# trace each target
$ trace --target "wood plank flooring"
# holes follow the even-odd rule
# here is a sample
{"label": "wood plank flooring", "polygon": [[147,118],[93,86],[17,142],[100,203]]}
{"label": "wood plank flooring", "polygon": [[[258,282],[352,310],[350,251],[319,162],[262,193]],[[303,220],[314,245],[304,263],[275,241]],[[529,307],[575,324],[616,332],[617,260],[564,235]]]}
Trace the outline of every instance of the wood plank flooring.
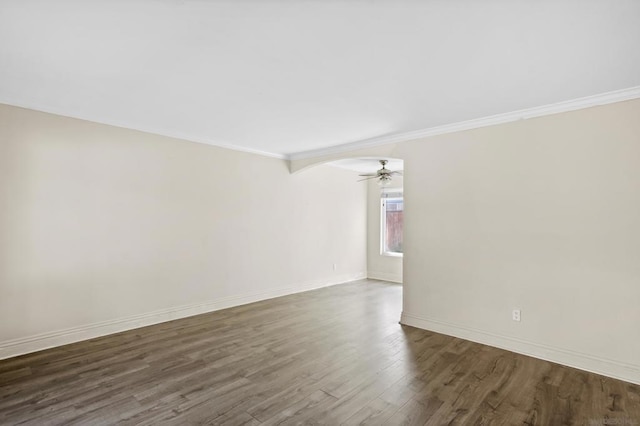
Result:
{"label": "wood plank flooring", "polygon": [[156,325],[10,359],[0,362],[0,425],[166,425],[193,424],[237,425],[341,424],[350,425],[640,425],[640,386],[615,380],[447,336],[399,325],[402,287],[377,281],[359,281]]}

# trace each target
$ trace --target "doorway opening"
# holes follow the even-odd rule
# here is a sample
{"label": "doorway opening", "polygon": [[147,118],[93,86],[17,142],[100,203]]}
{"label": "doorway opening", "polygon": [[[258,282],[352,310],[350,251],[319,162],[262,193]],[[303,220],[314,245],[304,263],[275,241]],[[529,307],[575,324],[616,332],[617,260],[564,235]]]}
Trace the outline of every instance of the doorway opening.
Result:
{"label": "doorway opening", "polygon": [[[403,279],[404,233],[404,201],[403,180],[404,162],[400,159],[371,157],[364,158],[352,158],[333,161],[329,165],[353,171],[355,180],[361,180],[361,184],[366,185],[367,195],[367,278],[402,284]],[[383,167],[394,172],[389,179],[383,182],[375,175],[381,169],[380,160],[387,160]]]}

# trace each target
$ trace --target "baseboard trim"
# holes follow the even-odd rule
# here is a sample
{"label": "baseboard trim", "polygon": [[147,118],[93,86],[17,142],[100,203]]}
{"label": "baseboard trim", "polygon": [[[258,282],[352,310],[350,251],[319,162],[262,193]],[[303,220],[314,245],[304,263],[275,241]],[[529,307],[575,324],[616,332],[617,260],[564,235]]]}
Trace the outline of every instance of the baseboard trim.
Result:
{"label": "baseboard trim", "polygon": [[628,364],[613,360],[597,357],[582,353],[561,348],[544,345],[468,327],[414,315],[409,313],[403,312],[401,316],[401,324],[436,332],[495,347],[567,366],[636,384],[640,384],[640,366]]}
{"label": "baseboard trim", "polygon": [[401,275],[383,272],[372,271],[368,271],[366,276],[370,279],[372,279],[386,281],[397,283],[402,283],[402,277]]}
{"label": "baseboard trim", "polygon": [[77,327],[43,333],[26,337],[0,342],[0,360],[55,347],[147,326],[251,303],[288,295],[346,283],[366,278],[366,273],[339,275],[328,280],[311,281],[295,286],[272,289],[267,291],[221,298],[216,300],[164,309],[117,319],[99,322]]}

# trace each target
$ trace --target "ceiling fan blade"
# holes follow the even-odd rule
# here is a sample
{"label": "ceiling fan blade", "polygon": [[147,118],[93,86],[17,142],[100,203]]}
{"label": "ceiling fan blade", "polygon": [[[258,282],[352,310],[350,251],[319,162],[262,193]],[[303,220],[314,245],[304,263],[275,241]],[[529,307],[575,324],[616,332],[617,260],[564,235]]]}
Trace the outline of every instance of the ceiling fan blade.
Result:
{"label": "ceiling fan blade", "polygon": [[403,176],[403,172],[401,171],[392,171],[390,174],[396,175]]}
{"label": "ceiling fan blade", "polygon": [[368,180],[373,179],[379,177],[377,176],[369,176],[371,177],[367,177],[363,179],[358,180],[357,182],[365,181]]}
{"label": "ceiling fan blade", "polygon": [[378,175],[375,173],[368,173],[366,174],[361,174],[358,176],[369,177],[374,177]]}

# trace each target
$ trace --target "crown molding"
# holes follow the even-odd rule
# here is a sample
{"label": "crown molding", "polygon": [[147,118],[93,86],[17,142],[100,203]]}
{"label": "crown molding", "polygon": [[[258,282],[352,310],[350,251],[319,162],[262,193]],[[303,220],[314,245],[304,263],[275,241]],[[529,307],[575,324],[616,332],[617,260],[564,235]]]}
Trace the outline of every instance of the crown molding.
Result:
{"label": "crown molding", "polygon": [[535,107],[474,119],[402,133],[368,139],[319,149],[300,152],[288,155],[288,160],[300,160],[347,152],[360,149],[401,142],[433,136],[501,124],[526,119],[554,114],[640,98],[640,86],[633,87],[551,104]]}
{"label": "crown molding", "polygon": [[224,141],[216,140],[185,133],[134,125],[128,123],[110,119],[98,121],[91,119],[76,111],[62,112],[55,108],[47,106],[35,106],[5,98],[0,98],[0,103],[8,105],[96,123],[178,139],[196,143],[200,143],[245,153],[286,160],[297,160],[313,158],[406,141],[500,124],[537,117],[565,112],[623,101],[640,98],[640,86],[628,88],[551,104],[535,107],[464,121],[407,132],[362,140],[318,149],[287,154],[279,154],[245,147]]}
{"label": "crown molding", "polygon": [[66,112],[62,112],[54,108],[47,106],[35,106],[22,102],[17,102],[2,96],[0,99],[0,104],[2,104],[60,116],[70,118],[77,119],[98,124],[102,124],[125,129],[139,131],[160,136],[183,140],[188,142],[199,143],[226,149],[268,157],[287,160],[287,155],[258,150],[241,146],[223,141],[206,138],[181,132],[169,131],[163,129],[134,125],[124,122],[110,119],[97,121],[74,111]]}

